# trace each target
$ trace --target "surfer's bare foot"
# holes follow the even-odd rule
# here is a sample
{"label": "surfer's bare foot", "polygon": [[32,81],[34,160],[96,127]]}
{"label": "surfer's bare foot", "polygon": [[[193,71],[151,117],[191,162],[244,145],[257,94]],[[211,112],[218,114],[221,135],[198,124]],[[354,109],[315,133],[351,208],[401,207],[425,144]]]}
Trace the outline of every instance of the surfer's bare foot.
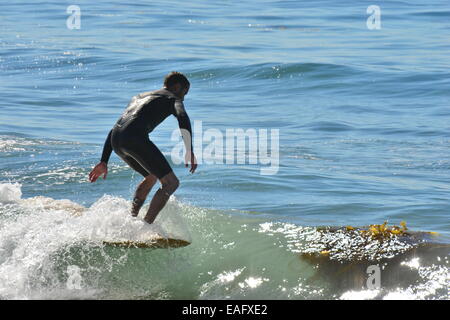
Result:
{"label": "surfer's bare foot", "polygon": [[157,177],[151,174],[150,174],[144,178],[137,187],[132,204],[131,215],[136,218],[146,198],[153,186],[156,182],[157,181]]}
{"label": "surfer's bare foot", "polygon": [[139,211],[145,201],[138,198],[134,198],[133,201],[132,205],[131,214],[133,217],[137,217],[139,213]]}
{"label": "surfer's bare foot", "polygon": [[152,224],[154,222],[149,219],[146,219],[145,216],[143,220],[149,224]]}

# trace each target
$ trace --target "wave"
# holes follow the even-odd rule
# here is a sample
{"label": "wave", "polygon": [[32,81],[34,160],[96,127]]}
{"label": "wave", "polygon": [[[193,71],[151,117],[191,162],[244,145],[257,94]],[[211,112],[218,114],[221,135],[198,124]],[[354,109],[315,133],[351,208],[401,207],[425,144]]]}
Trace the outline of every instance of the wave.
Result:
{"label": "wave", "polygon": [[[5,299],[265,299],[386,299],[399,297],[411,299],[448,299],[448,265],[449,245],[435,241],[400,244],[401,249],[375,258],[356,259],[352,258],[337,260],[323,254],[323,239],[319,237],[323,228],[302,226],[286,222],[274,221],[266,216],[239,214],[192,206],[172,197],[153,225],[147,225],[140,219],[132,218],[128,213],[130,202],[120,197],[104,195],[88,208],[66,199],[58,200],[43,196],[22,199],[20,184],[2,183],[0,190],[0,298]],[[167,250],[110,247],[101,242],[106,238],[122,238],[131,237],[144,230],[148,233],[161,234],[188,240],[193,243],[187,247]],[[372,266],[379,266],[381,271],[381,288],[367,288],[368,269]],[[356,243],[352,237],[344,237],[337,232],[332,241],[351,249]]]}
{"label": "wave", "polygon": [[[105,195],[88,208],[70,200],[64,199],[58,200],[43,196],[39,196],[23,199],[20,184],[0,184],[0,215],[1,219],[0,252],[0,262],[1,278],[0,297],[10,299],[21,299],[34,298],[44,288],[44,295],[48,294],[47,290],[61,292],[70,287],[69,282],[73,280],[69,274],[75,270],[80,270],[78,264],[85,262],[91,263],[98,259],[98,254],[105,255],[108,249],[102,241],[139,238],[143,237],[147,239],[153,236],[171,237],[190,241],[190,234],[175,210],[169,210],[155,225],[148,225],[142,220],[133,218],[126,213],[130,203],[124,199]],[[71,260],[72,252],[85,252],[88,258],[66,266],[66,272],[60,273],[61,265]],[[113,268],[119,262],[104,261],[99,270]],[[62,282],[60,276],[70,276]],[[89,271],[90,267],[85,267],[84,271]]]}
{"label": "wave", "polygon": [[263,63],[259,64],[246,65],[244,68],[241,66],[226,66],[219,68],[208,68],[188,73],[189,77],[193,79],[200,79],[204,80],[217,79],[232,79],[237,78],[241,80],[257,80],[278,79],[289,78],[310,74],[317,78],[325,78],[347,76],[360,72],[356,69],[349,66],[324,63]]}
{"label": "wave", "polygon": [[410,15],[424,17],[432,17],[436,18],[443,17],[449,17],[450,15],[450,11],[446,10],[436,10],[432,11],[427,11],[411,12]]}

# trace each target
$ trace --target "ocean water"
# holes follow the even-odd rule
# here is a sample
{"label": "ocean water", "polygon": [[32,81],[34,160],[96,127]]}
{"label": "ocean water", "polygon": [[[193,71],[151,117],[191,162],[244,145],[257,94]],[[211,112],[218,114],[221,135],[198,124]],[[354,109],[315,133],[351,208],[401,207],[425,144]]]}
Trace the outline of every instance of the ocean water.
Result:
{"label": "ocean water", "polygon": [[[9,1],[0,5],[0,299],[449,299],[450,191],[450,9],[448,1],[230,1],[143,1],[133,4],[117,1]],[[110,159],[108,179],[91,184],[87,178],[90,170],[99,160],[106,135],[133,95],[162,87],[162,78],[173,69],[185,73],[192,84],[184,103],[192,121],[202,124],[203,133],[209,129],[225,133],[227,129],[279,131],[279,163],[275,174],[261,175],[262,163],[201,163],[194,175],[170,158],[175,142],[170,138],[177,125],[175,118],[169,118],[150,135],[170,161],[182,184],[152,227],[126,213],[140,176],[132,171],[115,154]],[[439,233],[420,246],[416,240],[381,257],[369,257],[356,261],[335,261],[330,258],[306,259],[304,247],[320,245],[320,227],[366,226],[386,222],[394,226],[405,220],[410,231]],[[193,244],[176,250],[105,247],[100,240],[105,237],[126,237],[142,231],[184,238]],[[367,8],[372,5],[380,7],[380,29],[371,29]],[[380,267],[381,286],[369,287],[369,266]],[[76,21],[66,9],[73,4],[80,8],[79,28],[70,28]],[[355,238],[343,239],[352,245]]]}

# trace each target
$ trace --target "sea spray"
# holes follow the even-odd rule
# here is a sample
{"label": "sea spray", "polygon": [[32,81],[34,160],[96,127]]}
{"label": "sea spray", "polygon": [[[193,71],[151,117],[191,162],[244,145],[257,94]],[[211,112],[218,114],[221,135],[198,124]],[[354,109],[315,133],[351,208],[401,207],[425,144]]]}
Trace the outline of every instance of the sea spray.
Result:
{"label": "sea spray", "polygon": [[1,183],[0,186],[0,202],[3,203],[9,203],[14,202],[20,200],[22,196],[21,185],[22,184],[16,183]]}
{"label": "sea spray", "polygon": [[[182,224],[176,229],[175,224],[183,219],[175,211],[163,212],[164,218],[152,225],[148,225],[141,219],[132,217],[128,213],[130,202],[122,198],[105,195],[88,208],[66,199],[58,200],[43,196],[21,199],[20,184],[0,184],[3,200],[0,206],[0,271],[0,298],[7,299],[62,298],[89,298],[100,295],[109,285],[100,284],[105,275],[114,271],[127,263],[129,251],[104,247],[102,242],[109,238],[116,239],[125,238],[135,240],[162,235],[171,235],[171,227],[176,231],[177,236],[185,235],[189,238],[189,233]],[[84,296],[80,291],[87,292]],[[171,198],[171,202],[177,201]]]}

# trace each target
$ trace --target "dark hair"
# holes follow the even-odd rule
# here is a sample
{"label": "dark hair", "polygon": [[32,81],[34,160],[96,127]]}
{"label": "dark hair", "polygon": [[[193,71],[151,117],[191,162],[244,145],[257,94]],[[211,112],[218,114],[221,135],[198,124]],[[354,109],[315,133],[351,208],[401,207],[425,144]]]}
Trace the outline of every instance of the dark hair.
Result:
{"label": "dark hair", "polygon": [[179,83],[185,88],[190,86],[190,84],[186,76],[181,73],[176,71],[173,71],[169,73],[169,74],[165,76],[164,81],[164,85],[166,88],[170,88],[171,87],[177,83]]}

